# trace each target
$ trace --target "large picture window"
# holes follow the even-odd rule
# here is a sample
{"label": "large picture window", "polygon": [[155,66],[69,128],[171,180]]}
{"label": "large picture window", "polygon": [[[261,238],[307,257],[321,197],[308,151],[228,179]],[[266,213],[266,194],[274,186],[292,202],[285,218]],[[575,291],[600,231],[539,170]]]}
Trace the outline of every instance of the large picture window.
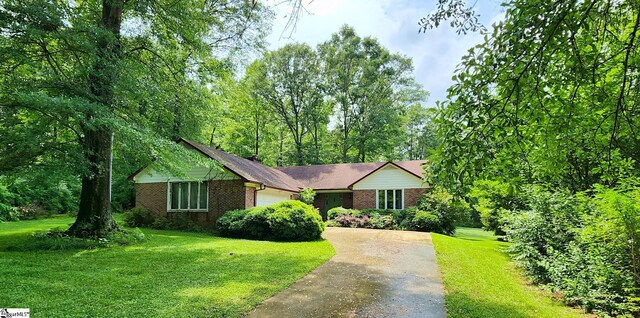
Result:
{"label": "large picture window", "polygon": [[207,183],[203,182],[169,182],[169,193],[168,197],[169,199],[168,206],[170,211],[191,210],[208,210],[208,192]]}
{"label": "large picture window", "polygon": [[397,209],[395,210],[403,209],[403,189],[387,189],[385,190],[377,190],[377,208],[382,209]]}

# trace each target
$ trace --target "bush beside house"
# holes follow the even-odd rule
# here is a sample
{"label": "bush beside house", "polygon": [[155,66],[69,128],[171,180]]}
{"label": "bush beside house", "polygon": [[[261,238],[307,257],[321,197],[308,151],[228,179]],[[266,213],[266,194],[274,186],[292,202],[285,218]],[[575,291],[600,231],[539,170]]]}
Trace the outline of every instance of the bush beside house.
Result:
{"label": "bush beside house", "polygon": [[463,206],[449,194],[445,190],[436,188],[422,196],[418,202],[417,206],[399,210],[367,209],[358,210],[339,207],[331,209],[327,212],[328,218],[327,225],[339,227],[347,227],[381,229],[404,230],[409,230],[440,233],[444,234],[451,235],[455,232],[455,224],[460,218],[463,210]]}
{"label": "bush beside house", "polygon": [[218,219],[216,223],[216,227],[222,236],[263,240],[290,241],[309,241],[319,239],[325,227],[318,210],[309,205],[297,200],[290,200],[281,202],[265,207],[255,207],[244,210],[237,210],[228,212]]}

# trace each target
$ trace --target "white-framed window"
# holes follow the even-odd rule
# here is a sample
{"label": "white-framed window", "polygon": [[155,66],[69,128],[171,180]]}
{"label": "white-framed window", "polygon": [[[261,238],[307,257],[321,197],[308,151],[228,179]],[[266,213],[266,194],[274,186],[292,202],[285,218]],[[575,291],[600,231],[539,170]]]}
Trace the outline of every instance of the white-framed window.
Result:
{"label": "white-framed window", "polygon": [[206,182],[186,182],[182,181],[180,182],[168,182],[168,201],[167,203],[168,211],[208,211],[208,186]]}
{"label": "white-framed window", "polygon": [[399,210],[404,208],[404,189],[376,189],[377,199],[376,208],[381,209],[392,209]]}

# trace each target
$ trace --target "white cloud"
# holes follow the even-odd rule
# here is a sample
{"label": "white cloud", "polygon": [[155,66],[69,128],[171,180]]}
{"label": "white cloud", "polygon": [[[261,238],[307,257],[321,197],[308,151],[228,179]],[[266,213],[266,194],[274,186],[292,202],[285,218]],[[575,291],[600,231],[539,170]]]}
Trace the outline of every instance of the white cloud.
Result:
{"label": "white cloud", "polygon": [[[325,41],[344,24],[352,25],[360,36],[373,36],[392,52],[404,54],[413,59],[416,78],[431,94],[428,105],[435,105],[435,101],[446,98],[446,90],[452,83],[451,78],[457,64],[469,48],[479,43],[482,37],[478,34],[457,35],[454,30],[447,25],[434,30],[430,30],[425,34],[418,34],[418,20],[435,7],[434,1],[352,0],[316,0],[310,3],[303,0],[311,14],[305,14],[297,23],[296,28],[289,38],[290,31],[286,31],[281,38],[290,9],[283,5],[275,7],[276,15],[272,34],[267,38],[270,44],[269,49],[276,49],[290,42],[303,42],[313,46]],[[481,15],[481,19],[487,26],[502,16],[497,0],[488,0],[481,2],[485,7],[476,6]]]}

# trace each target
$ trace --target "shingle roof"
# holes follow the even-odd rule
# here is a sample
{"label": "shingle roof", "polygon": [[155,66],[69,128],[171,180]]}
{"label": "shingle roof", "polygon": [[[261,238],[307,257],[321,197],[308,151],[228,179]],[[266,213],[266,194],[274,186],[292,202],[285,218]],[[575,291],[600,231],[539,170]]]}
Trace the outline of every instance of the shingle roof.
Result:
{"label": "shingle roof", "polygon": [[250,182],[261,183],[268,187],[290,191],[298,192],[302,187],[297,180],[279,170],[261,164],[261,163],[236,156],[215,148],[182,138],[180,140],[201,152],[211,158],[219,162],[226,168]]}
{"label": "shingle roof", "polygon": [[397,161],[391,162],[394,164],[405,170],[410,173],[422,178],[424,177],[424,173],[423,166],[428,162],[425,160],[410,160],[406,161]]}
{"label": "shingle roof", "polygon": [[383,162],[369,163],[351,163],[305,166],[283,167],[275,168],[284,172],[300,182],[300,184],[315,190],[328,190],[349,189],[351,186],[367,176],[388,164],[395,165],[419,178],[422,178],[423,172],[421,165],[427,162],[424,160],[414,160],[410,161]]}
{"label": "shingle roof", "polygon": [[[272,188],[295,192],[307,187],[317,190],[347,190],[354,184],[388,164],[394,165],[420,178],[424,177],[422,167],[427,161],[419,160],[369,163],[351,163],[305,166],[299,166],[272,168],[255,161],[239,157],[215,148],[182,138],[177,141],[182,142],[214,160],[218,161],[226,168],[249,182],[259,183]],[[143,169],[141,168],[130,176],[130,180]]]}
{"label": "shingle roof", "polygon": [[377,162],[375,163],[356,163],[334,164],[306,166],[279,167],[277,169],[291,176],[305,186],[317,190],[330,190],[347,189],[356,181],[364,177],[385,164],[384,162]]}

